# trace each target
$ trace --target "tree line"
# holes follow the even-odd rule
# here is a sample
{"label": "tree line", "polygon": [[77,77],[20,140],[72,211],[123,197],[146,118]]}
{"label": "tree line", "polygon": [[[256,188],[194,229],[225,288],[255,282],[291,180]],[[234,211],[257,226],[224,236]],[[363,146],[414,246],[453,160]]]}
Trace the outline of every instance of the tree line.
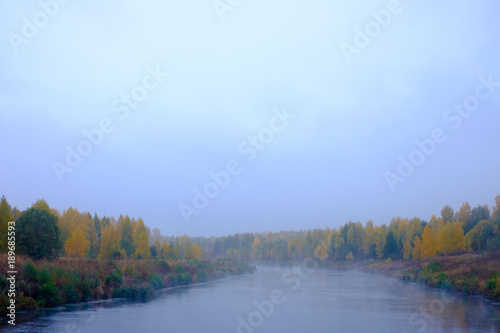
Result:
{"label": "tree line", "polygon": [[74,207],[61,212],[53,209],[42,199],[34,203],[32,207],[22,212],[10,206],[4,196],[0,203],[0,250],[5,253],[7,246],[7,221],[16,220],[18,247],[20,253],[38,259],[62,256],[106,259],[131,257],[138,259],[160,258],[169,259],[200,259],[204,256],[233,258],[238,260],[275,261],[299,260],[311,256],[323,261],[344,261],[378,259],[389,259],[419,260],[439,255],[451,255],[466,252],[496,251],[500,249],[500,195],[495,200],[496,205],[491,212],[487,205],[479,205],[473,208],[466,201],[456,212],[448,205],[441,210],[440,217],[432,216],[428,222],[417,217],[411,218],[394,217],[388,224],[376,225],[371,221],[364,223],[351,221],[336,229],[317,229],[305,231],[288,231],[261,233],[246,233],[220,237],[190,237],[186,236],[170,237],[162,235],[159,229],[150,230],[141,218],[137,219],[122,215],[118,218],[93,216],[88,212],[80,212]]}
{"label": "tree line", "polygon": [[17,253],[36,259],[54,259],[61,256],[80,258],[88,258],[111,259],[123,258],[148,259],[152,258],[173,259],[202,259],[204,255],[202,248],[197,244],[193,244],[187,236],[176,239],[172,242],[163,241],[158,229],[153,229],[153,234],[141,218],[136,219],[121,215],[117,218],[104,216],[100,218],[97,214],[92,215],[88,212],[80,212],[75,208],[70,207],[61,213],[57,210],[49,207],[46,201],[42,199],[38,200],[29,208],[22,212],[10,206],[4,195],[0,202],[0,252],[7,252],[7,234],[9,221],[16,221],[16,233]]}
{"label": "tree line", "polygon": [[439,217],[434,214],[428,222],[415,216],[411,219],[398,217],[391,219],[388,225],[384,224],[377,226],[371,220],[364,224],[350,221],[337,229],[317,229],[305,231],[283,231],[276,233],[265,233],[257,234],[249,233],[199,240],[206,243],[206,251],[212,255],[221,255],[242,260],[273,261],[299,260],[311,256],[323,261],[342,261],[384,259],[420,260],[439,255],[445,256],[467,252],[479,252],[500,250],[500,195],[495,198],[496,205],[492,213],[487,205],[479,205],[473,208],[466,201],[456,213],[449,205],[444,206]]}

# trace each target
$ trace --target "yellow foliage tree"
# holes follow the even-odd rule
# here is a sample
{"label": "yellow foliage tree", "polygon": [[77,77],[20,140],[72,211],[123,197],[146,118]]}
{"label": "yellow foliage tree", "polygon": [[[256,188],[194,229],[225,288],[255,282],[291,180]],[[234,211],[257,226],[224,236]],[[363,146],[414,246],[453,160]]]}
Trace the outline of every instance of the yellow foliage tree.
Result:
{"label": "yellow foliage tree", "polygon": [[135,253],[136,257],[141,257],[147,259],[151,258],[150,246],[148,234],[147,230],[142,219],[140,217],[136,223],[133,236],[134,244],[136,247]]}
{"label": "yellow foliage tree", "polygon": [[422,228],[420,220],[418,218],[414,218],[410,223],[403,240],[403,253],[404,259],[409,259],[413,252],[413,246],[412,242],[415,238],[415,237],[420,235],[422,231]]}
{"label": "yellow foliage tree", "polygon": [[52,213],[52,211],[49,206],[45,200],[46,199],[38,199],[32,206],[32,208],[40,209],[45,210],[50,213]]}
{"label": "yellow foliage tree", "polygon": [[263,246],[259,238],[257,237],[255,237],[252,244],[252,248],[251,252],[253,259],[259,259],[263,254]]}
{"label": "yellow foliage tree", "polygon": [[191,249],[192,255],[195,259],[200,260],[204,257],[204,253],[201,247],[197,244],[193,244]]}
{"label": "yellow foliage tree", "polygon": [[90,248],[90,241],[87,239],[86,234],[81,228],[78,228],[72,232],[70,236],[65,243],[65,251],[67,256],[81,258],[86,256]]}
{"label": "yellow foliage tree", "polygon": [[466,239],[461,223],[458,221],[456,221],[451,224],[450,230],[452,242],[451,246],[451,250],[450,253],[460,253],[465,251]]}
{"label": "yellow foliage tree", "polygon": [[365,232],[363,236],[362,249],[362,250],[364,254],[368,254],[370,250],[370,246],[375,242],[374,237],[374,232],[373,221],[369,220],[366,224],[365,228]]}
{"label": "yellow foliage tree", "polygon": [[115,224],[111,223],[102,230],[101,235],[101,241],[100,248],[99,257],[103,259],[107,259],[112,258],[113,253],[120,250],[120,242],[121,236]]}
{"label": "yellow foliage tree", "polygon": [[315,258],[320,260],[321,261],[325,261],[328,257],[328,251],[327,253],[328,243],[325,241],[324,241],[317,246],[314,252],[314,256]]}
{"label": "yellow foliage tree", "polygon": [[165,241],[164,240],[161,246],[161,257],[164,258],[170,258],[172,255],[172,249],[169,244]]}
{"label": "yellow foliage tree", "polygon": [[159,254],[161,250],[161,244],[159,240],[160,239],[156,239],[154,242],[154,246],[155,246],[158,252]]}
{"label": "yellow foliage tree", "polygon": [[258,237],[255,237],[252,244],[252,249],[256,249],[257,247],[261,245],[261,242]]}
{"label": "yellow foliage tree", "polygon": [[445,224],[443,223],[439,228],[436,235],[436,243],[437,251],[442,254],[447,255],[451,253],[452,249],[451,227],[451,223],[447,223]]}
{"label": "yellow foliage tree", "polygon": [[376,247],[376,251],[378,258],[382,258],[384,255],[384,250],[386,242],[387,233],[388,233],[386,225],[382,225],[381,227],[375,226],[374,229],[374,238]]}
{"label": "yellow foliage tree", "polygon": [[426,226],[423,231],[422,236],[422,241],[420,247],[421,251],[421,257],[424,258],[435,256],[437,252],[435,238],[433,233],[430,227]]}
{"label": "yellow foliage tree", "polygon": [[412,259],[415,261],[419,261],[422,257],[421,246],[422,239],[418,236],[416,236],[413,241]]}
{"label": "yellow foliage tree", "polygon": [[434,214],[431,217],[431,218],[428,225],[430,225],[428,226],[434,230],[437,230],[437,228],[439,221]]}

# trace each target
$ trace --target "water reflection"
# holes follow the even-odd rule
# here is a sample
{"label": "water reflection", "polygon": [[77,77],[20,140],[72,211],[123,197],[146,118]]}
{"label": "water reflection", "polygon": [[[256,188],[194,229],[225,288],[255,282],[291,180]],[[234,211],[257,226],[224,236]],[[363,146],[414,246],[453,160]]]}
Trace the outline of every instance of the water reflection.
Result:
{"label": "water reflection", "polygon": [[152,301],[135,303],[125,300],[117,300],[67,307],[61,310],[41,310],[23,315],[26,322],[8,331],[17,332],[136,332],[140,331],[159,332],[229,332],[251,333],[258,332],[459,332],[500,332],[500,317],[499,308],[479,298],[430,288],[369,273],[348,271],[314,270],[300,271],[289,268],[272,268],[260,267],[256,274],[234,277],[200,285],[163,290]]}

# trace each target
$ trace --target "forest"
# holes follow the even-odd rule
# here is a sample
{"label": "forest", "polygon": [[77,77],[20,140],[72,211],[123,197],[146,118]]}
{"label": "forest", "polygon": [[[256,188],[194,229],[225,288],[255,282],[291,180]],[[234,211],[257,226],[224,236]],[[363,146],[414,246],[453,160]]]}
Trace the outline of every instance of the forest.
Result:
{"label": "forest", "polygon": [[[495,205],[491,212],[487,205],[479,205],[473,208],[466,202],[456,211],[448,205],[443,207],[438,217],[433,214],[429,221],[418,218],[393,217],[388,224],[376,225],[371,221],[364,223],[350,221],[337,228],[259,233],[245,233],[219,237],[164,236],[158,228],[150,229],[141,218],[131,218],[127,215],[116,218],[83,212],[71,207],[61,212],[51,207],[42,198],[23,211],[11,206],[3,196],[0,202],[0,249],[5,263],[11,246],[8,241],[9,221],[15,221],[16,242],[15,247],[16,260],[21,272],[16,288],[20,291],[18,301],[20,309],[115,297],[148,298],[154,291],[164,287],[201,282],[231,274],[251,273],[255,268],[246,263],[288,264],[309,258],[326,267],[342,265],[385,273],[439,287],[447,287],[462,291],[480,294],[493,299],[500,299],[500,262],[494,258],[500,247],[500,195],[495,198]],[[5,311],[7,282],[3,273],[0,277],[0,311]]]}
{"label": "forest", "polygon": [[312,256],[321,261],[350,261],[376,259],[397,259],[417,261],[436,256],[447,256],[467,252],[491,252],[500,249],[500,195],[495,198],[496,205],[491,211],[487,205],[479,205],[473,208],[466,202],[456,211],[448,205],[444,206],[438,216],[432,215],[429,221],[417,217],[409,218],[394,217],[388,224],[376,225],[370,220],[365,223],[349,221],[339,228],[259,233],[245,233],[219,237],[164,236],[158,228],[150,229],[140,217],[136,219],[121,215],[117,219],[79,211],[71,207],[62,212],[50,207],[42,198],[23,212],[11,207],[4,195],[0,203],[0,252],[7,252],[7,222],[16,220],[18,253],[36,259],[52,259],[60,257],[110,259],[130,258],[139,259],[161,258],[166,259],[201,259],[206,256],[214,258],[223,257],[247,261],[294,261]]}

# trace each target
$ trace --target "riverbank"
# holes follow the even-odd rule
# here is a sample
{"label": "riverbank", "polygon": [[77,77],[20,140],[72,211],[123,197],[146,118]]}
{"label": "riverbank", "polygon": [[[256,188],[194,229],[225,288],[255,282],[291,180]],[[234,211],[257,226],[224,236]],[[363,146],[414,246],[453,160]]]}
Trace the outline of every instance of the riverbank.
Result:
{"label": "riverbank", "polygon": [[474,295],[479,295],[494,301],[500,301],[500,253],[494,253],[474,254],[469,253],[465,254],[442,257],[436,257],[416,262],[405,260],[394,260],[355,262],[331,263],[326,266],[338,269],[354,269],[381,274],[412,282],[421,283],[431,287],[447,289]]}
{"label": "riverbank", "polygon": [[[121,297],[139,300],[151,298],[155,290],[182,285],[186,285],[214,280],[228,276],[254,272],[256,268],[247,264],[227,259],[207,260],[139,260],[133,259],[110,261],[94,259],[82,259],[62,258],[52,261],[33,261],[18,255],[17,260],[17,266],[21,268],[16,277],[16,311],[39,308],[48,307]],[[6,313],[9,299],[7,298],[8,282],[4,275],[0,275],[0,313]],[[5,255],[0,255],[0,260],[7,262]]]}

